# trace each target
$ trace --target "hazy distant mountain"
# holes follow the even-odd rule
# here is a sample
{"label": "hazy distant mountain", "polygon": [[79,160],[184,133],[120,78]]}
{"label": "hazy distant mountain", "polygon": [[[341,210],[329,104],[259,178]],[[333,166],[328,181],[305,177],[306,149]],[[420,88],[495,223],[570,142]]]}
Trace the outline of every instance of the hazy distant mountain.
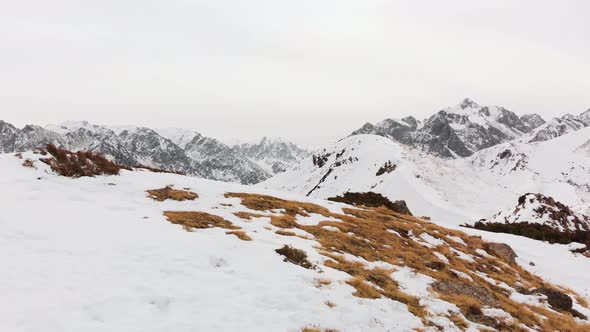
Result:
{"label": "hazy distant mountain", "polygon": [[365,134],[373,134],[383,136],[410,146],[416,147],[433,155],[446,159],[471,156],[474,152],[521,137],[544,124],[544,120],[537,114],[528,114],[521,117],[503,107],[495,106],[482,106],[469,99],[465,99],[460,104],[440,111],[423,121],[419,121],[410,116],[400,120],[390,119],[383,120],[375,125],[368,123],[361,128],[353,132],[352,135]]}
{"label": "hazy distant mountain", "polygon": [[577,116],[571,114],[567,114],[559,118],[555,118],[535,130],[531,135],[530,142],[536,142],[549,140],[573,131],[579,130],[590,125],[590,110],[588,110]]}
{"label": "hazy distant mountain", "polygon": [[110,127],[92,124],[84,121],[80,122],[66,122],[61,124],[42,127],[29,125],[19,129],[8,123],[0,120],[0,152],[14,152],[31,150],[52,143],[71,150],[88,150],[102,154],[119,163],[130,166],[144,165],[211,179],[249,184],[257,183],[270,177],[269,173],[247,158],[235,152],[228,146],[214,139],[205,137],[195,132],[192,136],[180,130],[170,132],[181,133],[185,135],[168,138],[151,129],[143,127]]}
{"label": "hazy distant mountain", "polygon": [[304,158],[308,156],[310,152],[297,146],[293,143],[284,141],[280,139],[272,139],[265,137],[258,142],[254,143],[244,143],[233,146],[233,150],[240,154],[242,154],[262,167],[268,172],[272,174],[277,174],[283,172],[288,168],[294,165]]}

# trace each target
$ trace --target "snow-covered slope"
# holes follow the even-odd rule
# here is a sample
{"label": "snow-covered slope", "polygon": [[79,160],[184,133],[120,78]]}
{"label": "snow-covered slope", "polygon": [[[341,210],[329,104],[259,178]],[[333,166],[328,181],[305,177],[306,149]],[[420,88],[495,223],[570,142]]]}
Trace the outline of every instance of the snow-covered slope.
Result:
{"label": "snow-covered slope", "polygon": [[[505,275],[517,273],[531,281],[514,263],[503,261],[482,249],[471,248],[466,243],[481,245],[481,240],[449,231],[406,216],[398,225],[422,225],[407,238],[405,251],[421,248],[423,252],[440,260],[444,270],[426,269],[420,273],[405,265],[395,265],[375,258],[380,249],[370,238],[354,242],[361,248],[376,245],[366,256],[338,255],[327,258],[318,248],[330,234],[342,241],[347,234],[338,231],[348,223],[334,217],[344,213],[345,205],[273,191],[170,174],[125,171],[119,176],[70,179],[55,175],[30,152],[21,157],[33,159],[35,168],[21,166],[23,160],[9,154],[0,155],[0,200],[3,206],[0,216],[0,242],[2,246],[0,284],[0,330],[7,331],[228,331],[299,331],[305,328],[336,329],[343,331],[410,331],[422,328],[426,331],[458,331],[458,321],[471,331],[482,330],[483,325],[468,323],[460,308],[436,295],[446,289],[443,285],[457,285],[489,297],[489,292],[473,286],[487,283],[489,289],[502,289],[510,297],[483,299],[482,313],[468,318],[487,324],[502,322],[516,328],[526,328],[497,305],[527,303],[548,315],[561,315],[550,311],[545,295],[525,294],[475,268],[502,269]],[[573,297],[573,307],[581,314],[590,315],[590,310],[580,305],[580,298],[590,298],[585,272],[590,268],[590,260],[572,255],[566,246],[551,245],[501,234],[492,234],[493,240],[512,244],[518,256],[517,263],[551,282],[570,287],[583,297]],[[307,216],[295,215],[299,228],[283,229],[272,224],[272,216],[288,212],[249,209],[273,203],[273,198],[262,197],[250,206],[227,192],[265,194],[280,197],[279,204],[296,204],[290,200],[306,201]],[[230,222],[251,237],[252,241],[243,241],[221,228],[193,228],[191,233],[165,220],[165,211],[198,211]],[[154,201],[146,196],[146,190],[168,186],[194,191],[200,196],[194,201]],[[274,251],[285,244],[305,250],[311,263],[322,267],[309,270],[287,262]],[[398,300],[379,295],[377,284],[389,285],[383,278],[391,281],[400,292],[390,296]],[[345,271],[360,268],[372,272],[362,284]],[[399,302],[409,297],[416,298],[424,313]],[[376,287],[377,299],[359,297],[368,287]],[[447,277],[446,268],[456,281],[439,283],[434,277]],[[386,232],[388,240],[397,240],[401,233]],[[324,209],[331,217],[322,216],[313,210]],[[338,268],[335,258],[350,265]],[[245,217],[236,212],[263,214]],[[379,214],[394,221],[400,217]],[[282,230],[302,237],[276,233]],[[321,221],[331,226],[316,227]],[[536,266],[528,265],[534,259]]]}
{"label": "snow-covered slope", "polygon": [[[319,150],[296,166],[258,185],[262,187],[304,194],[313,197],[326,198],[336,196],[348,191],[359,192],[372,191],[381,193],[393,200],[405,200],[413,214],[439,218],[439,222],[451,225],[458,225],[496,212],[499,206],[507,207],[518,197],[517,193],[501,186],[496,186],[493,179],[485,180],[468,168],[459,168],[444,160],[436,158],[419,150],[402,145],[386,138],[374,135],[355,135],[346,138],[327,148]],[[388,171],[380,172],[389,163],[394,166]]]}

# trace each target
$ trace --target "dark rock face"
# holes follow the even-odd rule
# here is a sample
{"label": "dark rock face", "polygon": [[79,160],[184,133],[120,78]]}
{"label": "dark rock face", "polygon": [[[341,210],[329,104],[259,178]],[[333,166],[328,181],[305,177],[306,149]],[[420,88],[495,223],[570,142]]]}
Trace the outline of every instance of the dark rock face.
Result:
{"label": "dark rock face", "polygon": [[514,251],[509,245],[502,243],[487,243],[485,246],[485,250],[489,253],[510,262],[515,263],[515,258],[516,260],[517,255]]}
{"label": "dark rock face", "polygon": [[361,205],[369,207],[379,207],[383,206],[397,213],[409,215],[413,215],[412,214],[407,206],[405,201],[401,200],[396,201],[392,202],[387,198],[378,193],[371,192],[361,193],[346,192],[341,196],[334,197],[328,198],[328,200],[338,202],[354,205]]}
{"label": "dark rock face", "polygon": [[169,139],[148,128],[139,127],[123,130],[118,133],[107,127],[95,125],[84,122],[54,126],[49,126],[51,130],[37,126],[28,125],[21,129],[16,128],[8,123],[0,120],[0,153],[19,152],[31,150],[51,144],[73,151],[87,151],[99,154],[121,165],[130,167],[145,166],[217,180],[253,184],[266,180],[270,177],[269,173],[247,158],[219,141],[196,134],[192,140],[182,148]]}
{"label": "dark rock face", "polygon": [[532,114],[520,117],[505,108],[493,106],[481,106],[470,99],[466,99],[458,105],[438,112],[425,120],[423,124],[412,117],[406,117],[401,120],[387,119],[375,125],[368,123],[350,135],[369,134],[383,136],[407,145],[413,146],[436,156],[447,159],[470,156],[475,152],[516,138],[532,131],[545,122],[538,114]]}
{"label": "dark rock face", "polygon": [[561,310],[568,311],[572,310],[573,306],[573,300],[567,295],[557,290],[548,288],[541,288],[536,291],[547,296],[549,305],[556,309]]}

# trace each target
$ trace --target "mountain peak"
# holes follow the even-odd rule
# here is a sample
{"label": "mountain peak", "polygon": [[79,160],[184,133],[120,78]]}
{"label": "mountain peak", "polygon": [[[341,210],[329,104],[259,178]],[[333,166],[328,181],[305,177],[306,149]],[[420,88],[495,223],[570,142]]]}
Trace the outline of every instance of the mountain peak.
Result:
{"label": "mountain peak", "polygon": [[461,109],[474,108],[478,108],[481,106],[470,98],[465,98],[459,105]]}

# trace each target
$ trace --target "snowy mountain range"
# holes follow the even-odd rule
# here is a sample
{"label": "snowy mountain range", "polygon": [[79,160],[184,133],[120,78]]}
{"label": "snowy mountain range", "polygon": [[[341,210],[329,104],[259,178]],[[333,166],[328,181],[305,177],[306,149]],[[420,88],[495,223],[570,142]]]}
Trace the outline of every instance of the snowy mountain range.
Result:
{"label": "snowy mountain range", "polygon": [[82,122],[69,122],[44,127],[29,125],[19,129],[8,123],[0,120],[0,152],[18,152],[32,150],[50,143],[72,150],[84,150],[99,153],[123,165],[132,166],[141,165],[179,172],[209,179],[250,184],[258,183],[285,169],[306,155],[306,151],[297,147],[293,144],[278,140],[272,140],[265,138],[255,146],[261,146],[256,154],[254,148],[240,147],[230,147],[215,139],[206,137],[195,131],[173,129],[169,130],[155,130],[143,127],[111,127]]}
{"label": "snowy mountain range", "polygon": [[441,110],[423,121],[419,121],[410,116],[398,120],[392,119],[386,119],[376,124],[367,123],[350,135],[369,134],[382,136],[419,149],[441,158],[448,159],[471,156],[477,151],[517,139],[526,139],[531,142],[547,140],[590,125],[590,110],[583,113],[578,116],[566,115],[558,119],[554,119],[547,123],[537,114],[528,114],[520,116],[511,111],[499,106],[482,106],[467,98],[458,105]]}

